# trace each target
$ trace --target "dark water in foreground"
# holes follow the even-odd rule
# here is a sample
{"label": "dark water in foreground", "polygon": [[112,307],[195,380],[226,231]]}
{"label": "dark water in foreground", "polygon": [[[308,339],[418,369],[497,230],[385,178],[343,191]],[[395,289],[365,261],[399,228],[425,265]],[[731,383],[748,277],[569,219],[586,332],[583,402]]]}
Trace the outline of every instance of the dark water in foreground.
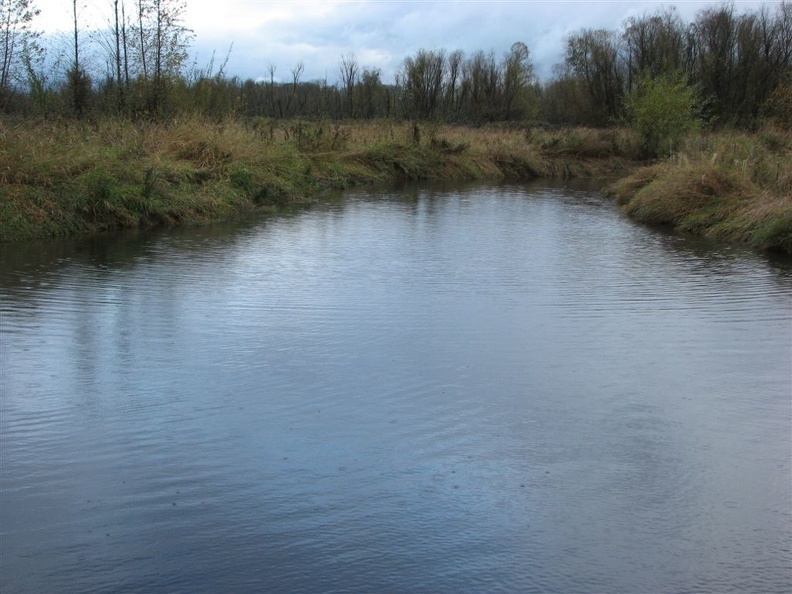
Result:
{"label": "dark water in foreground", "polygon": [[789,592],[792,588],[792,412],[792,265],[741,248],[679,238],[634,225],[594,193],[534,186],[360,194],[292,216],[88,243],[4,246],[0,258],[0,592],[25,592]]}

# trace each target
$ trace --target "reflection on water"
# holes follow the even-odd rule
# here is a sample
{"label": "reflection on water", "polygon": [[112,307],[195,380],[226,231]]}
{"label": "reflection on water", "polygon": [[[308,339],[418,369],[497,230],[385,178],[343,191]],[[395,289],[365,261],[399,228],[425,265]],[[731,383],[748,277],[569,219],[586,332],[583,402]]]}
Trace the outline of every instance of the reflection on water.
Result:
{"label": "reflection on water", "polygon": [[594,192],[537,186],[454,189],[409,188],[399,193],[359,193],[291,216],[93,241],[5,246],[0,255],[0,590],[10,592],[80,591],[171,592],[261,591],[786,592],[792,589],[790,463],[792,368],[792,264],[736,247],[655,232],[628,222]]}

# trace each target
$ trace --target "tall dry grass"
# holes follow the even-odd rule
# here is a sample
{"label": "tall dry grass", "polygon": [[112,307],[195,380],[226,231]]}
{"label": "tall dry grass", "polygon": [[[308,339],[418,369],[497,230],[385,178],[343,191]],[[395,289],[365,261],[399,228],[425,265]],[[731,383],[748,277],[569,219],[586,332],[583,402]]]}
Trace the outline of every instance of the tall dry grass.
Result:
{"label": "tall dry grass", "polygon": [[729,132],[693,136],[687,140],[681,151],[672,158],[640,169],[611,186],[610,191],[628,214],[639,221],[669,225],[679,230],[725,240],[745,242],[760,248],[792,252],[792,132],[768,128],[753,134]]}
{"label": "tall dry grass", "polygon": [[639,139],[630,130],[548,129],[519,126],[467,127],[383,121],[360,122],[243,120],[212,121],[189,117],[166,123],[134,122],[122,119],[43,121],[17,121],[0,118],[0,241],[142,226],[201,222],[225,218],[253,209],[275,209],[307,200],[325,190],[399,179],[444,179],[451,180],[592,177],[620,179],[611,189],[628,213],[640,220],[673,225],[679,229],[791,251],[792,209],[790,202],[792,166],[790,133],[769,129],[755,135],[721,134],[691,137],[674,158],[638,169]]}

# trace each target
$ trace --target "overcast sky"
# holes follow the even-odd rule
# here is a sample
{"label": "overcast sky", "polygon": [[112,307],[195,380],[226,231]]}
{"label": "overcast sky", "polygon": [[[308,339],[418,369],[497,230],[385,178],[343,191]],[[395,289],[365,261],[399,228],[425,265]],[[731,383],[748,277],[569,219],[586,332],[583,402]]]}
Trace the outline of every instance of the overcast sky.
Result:
{"label": "overcast sky", "polygon": [[[186,26],[194,31],[193,52],[198,67],[206,67],[215,51],[215,64],[222,64],[233,43],[226,74],[253,79],[267,77],[270,64],[277,66],[276,78],[290,80],[290,70],[301,60],[305,66],[302,80],[327,79],[331,84],[337,80],[340,57],[353,53],[360,66],[381,68],[385,82],[390,82],[402,61],[420,49],[453,51],[460,48],[468,55],[478,50],[493,51],[500,57],[515,41],[524,41],[530,49],[537,74],[544,80],[551,76],[553,65],[563,58],[564,37],[583,28],[619,29],[626,18],[655,12],[664,7],[675,6],[683,19],[690,22],[701,9],[720,3],[692,0],[675,2],[641,1],[618,1],[458,0],[355,0],[351,1],[187,0]],[[49,31],[70,26],[71,0],[35,0],[42,12],[37,26]],[[81,14],[87,26],[90,16],[107,10],[113,0],[79,0],[85,4]],[[773,9],[781,0],[734,2],[738,11],[754,10],[764,4]]]}

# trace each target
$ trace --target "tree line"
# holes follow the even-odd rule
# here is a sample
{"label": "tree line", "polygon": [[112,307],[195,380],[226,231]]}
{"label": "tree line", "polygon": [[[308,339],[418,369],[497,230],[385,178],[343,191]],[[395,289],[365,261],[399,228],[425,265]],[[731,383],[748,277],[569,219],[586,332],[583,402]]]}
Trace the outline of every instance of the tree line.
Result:
{"label": "tree line", "polygon": [[323,118],[346,119],[397,118],[472,124],[525,121],[564,125],[611,126],[625,121],[635,97],[651,80],[674,79],[670,89],[681,89],[695,99],[699,115],[715,126],[753,127],[767,115],[789,125],[792,119],[792,3],[786,0],[774,6],[739,12],[729,3],[701,10],[691,22],[685,22],[673,7],[626,20],[620,30],[583,29],[565,39],[564,60],[555,66],[553,78],[543,82],[537,79],[528,45],[516,41],[503,56],[481,50],[466,56],[461,50],[420,50],[404,59],[394,80],[385,82],[379,68],[362,65],[352,53],[340,57],[336,80],[303,81],[304,63],[298,63],[283,74],[272,64],[263,80],[244,80],[230,75],[213,60],[202,69],[188,63],[193,34],[183,23],[187,0],[109,0],[111,11],[105,28],[89,31],[80,30],[82,0],[71,0],[73,27],[66,51],[46,47],[34,24],[39,13],[34,0],[0,0],[0,112],[30,115],[84,115],[114,114],[134,117],[167,118],[186,113],[210,117]]}
{"label": "tree line", "polygon": [[585,30],[567,38],[565,61],[557,67],[557,77],[545,88],[555,107],[551,118],[577,123],[602,125],[624,116],[625,100],[646,78],[674,75],[697,91],[705,117],[723,124],[743,127],[755,125],[765,110],[789,99],[792,68],[792,4],[783,1],[772,10],[764,6],[755,11],[737,13],[732,3],[701,10],[693,22],[685,23],[672,7],[657,13],[627,20],[621,31]]}

